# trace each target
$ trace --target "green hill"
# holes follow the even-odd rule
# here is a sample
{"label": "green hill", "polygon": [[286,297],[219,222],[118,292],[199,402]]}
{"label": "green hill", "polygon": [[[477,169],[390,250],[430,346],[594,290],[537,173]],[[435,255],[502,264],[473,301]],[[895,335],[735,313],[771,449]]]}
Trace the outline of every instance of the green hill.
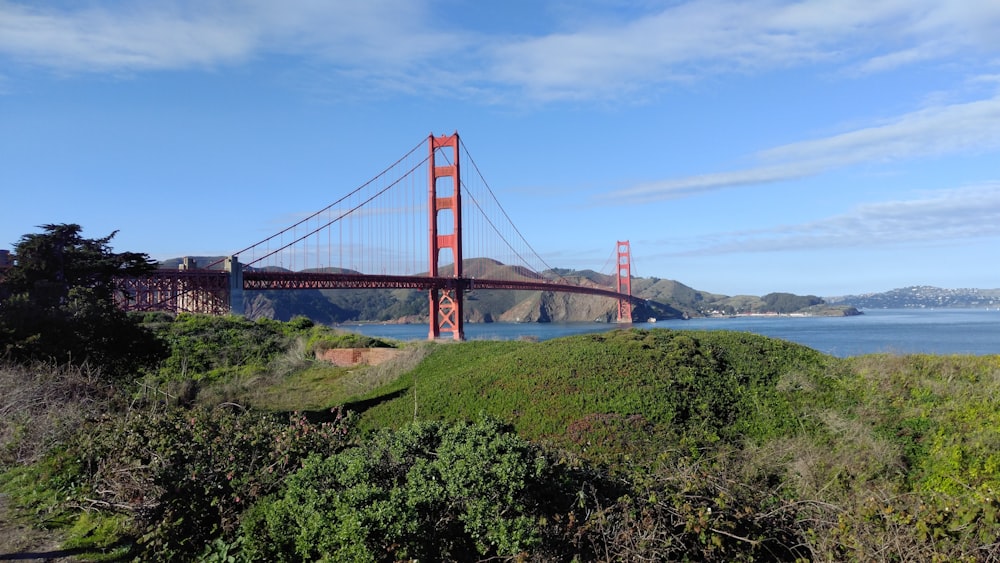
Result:
{"label": "green hill", "polygon": [[[633,329],[564,338],[540,342],[470,342],[455,346],[439,346],[418,367],[392,385],[360,399],[378,404],[364,411],[362,421],[366,427],[397,427],[413,420],[415,406],[419,417],[449,420],[472,420],[482,412],[512,423],[526,438],[550,440],[585,454],[597,453],[651,458],[666,444],[700,445],[721,440],[737,444],[746,439],[758,441],[797,430],[801,424],[791,413],[790,399],[778,390],[778,382],[789,374],[819,378],[831,368],[832,359],[802,346],[747,333],[644,330]],[[380,402],[379,397],[394,397]]]}
{"label": "green hill", "polygon": [[[538,342],[398,343],[384,364],[336,366],[315,359],[313,351],[388,345],[381,341],[333,331],[300,318],[291,323],[223,317],[149,315],[145,324],[165,341],[171,355],[135,385],[112,388],[101,380],[97,366],[71,371],[0,365],[4,418],[0,423],[0,489],[11,523],[63,534],[62,544],[88,559],[269,560],[517,560],[530,561],[731,560],[990,561],[999,557],[1000,475],[1000,364],[997,357],[877,355],[838,359],[796,344],[747,333],[626,329]],[[0,548],[19,555],[24,544],[4,544],[2,538],[20,530],[0,523]]]}

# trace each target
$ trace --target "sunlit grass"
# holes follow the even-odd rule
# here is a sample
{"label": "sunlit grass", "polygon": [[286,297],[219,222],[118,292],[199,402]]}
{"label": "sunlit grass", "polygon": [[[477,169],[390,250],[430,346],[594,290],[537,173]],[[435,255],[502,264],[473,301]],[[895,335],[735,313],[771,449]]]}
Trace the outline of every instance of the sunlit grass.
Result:
{"label": "sunlit grass", "polygon": [[337,367],[322,361],[312,361],[307,366],[266,385],[246,390],[245,400],[254,407],[272,411],[313,410],[323,410],[348,402],[394,382],[416,367],[433,347],[425,343],[414,343],[404,348],[392,359],[376,366],[362,365],[347,367]]}

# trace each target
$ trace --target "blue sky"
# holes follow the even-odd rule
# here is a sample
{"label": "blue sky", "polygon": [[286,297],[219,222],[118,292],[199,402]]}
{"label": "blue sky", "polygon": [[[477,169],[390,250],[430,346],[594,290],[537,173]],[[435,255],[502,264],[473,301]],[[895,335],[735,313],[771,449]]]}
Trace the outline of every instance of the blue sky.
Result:
{"label": "blue sky", "polygon": [[162,257],[229,254],[328,204],[380,171],[428,135],[459,132],[491,187],[527,240],[554,267],[602,269],[617,240],[631,240],[634,275],[674,279],[701,290],[732,295],[780,291],[831,296],[924,284],[945,287],[999,288],[997,260],[1000,226],[1000,2],[976,0],[628,1],[290,0],[0,1],[0,249],[47,223],[78,222],[92,238],[118,230],[113,247]]}

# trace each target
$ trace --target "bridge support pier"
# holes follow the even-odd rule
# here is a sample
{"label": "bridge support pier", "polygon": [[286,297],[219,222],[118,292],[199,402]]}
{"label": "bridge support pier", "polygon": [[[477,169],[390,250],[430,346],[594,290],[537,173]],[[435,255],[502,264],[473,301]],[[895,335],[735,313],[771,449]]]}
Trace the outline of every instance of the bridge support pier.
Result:
{"label": "bridge support pier", "polygon": [[226,258],[224,264],[224,270],[228,272],[229,286],[229,313],[235,315],[241,316],[245,314],[244,287],[242,266],[239,261],[237,256],[233,255]]}
{"label": "bridge support pier", "polygon": [[446,287],[436,288],[429,290],[430,309],[433,316],[437,310],[435,319],[431,317],[429,339],[433,340],[439,337],[442,332],[450,332],[455,340],[464,340],[464,309],[463,305],[465,288],[459,283],[450,284]]}

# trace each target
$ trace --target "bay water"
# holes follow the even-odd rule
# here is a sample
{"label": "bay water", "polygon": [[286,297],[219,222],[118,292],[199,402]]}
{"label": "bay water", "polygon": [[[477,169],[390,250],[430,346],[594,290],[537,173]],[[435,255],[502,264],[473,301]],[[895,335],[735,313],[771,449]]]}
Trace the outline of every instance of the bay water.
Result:
{"label": "bay water", "polygon": [[[871,309],[858,316],[835,317],[760,316],[723,318],[702,318],[621,325],[602,323],[466,323],[466,340],[501,340],[524,339],[543,340],[576,334],[618,330],[621,326],[640,328],[666,328],[680,330],[727,330],[746,331],[799,343],[832,355],[842,357],[873,353],[908,353],[988,355],[1000,353],[1000,311],[980,309]],[[428,326],[423,324],[373,324],[342,324],[338,328],[367,335],[406,341],[428,339]]]}

